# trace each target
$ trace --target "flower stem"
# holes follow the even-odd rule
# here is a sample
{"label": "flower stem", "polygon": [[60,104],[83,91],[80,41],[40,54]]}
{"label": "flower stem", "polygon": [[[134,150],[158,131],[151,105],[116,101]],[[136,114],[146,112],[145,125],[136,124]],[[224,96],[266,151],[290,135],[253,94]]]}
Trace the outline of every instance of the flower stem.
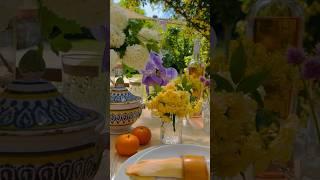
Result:
{"label": "flower stem", "polygon": [[173,128],[174,132],[176,131],[176,127],[175,122],[176,121],[175,114],[173,114],[172,117]]}
{"label": "flower stem", "polygon": [[303,84],[306,91],[307,99],[308,100],[312,115],[312,118],[314,122],[316,128],[318,140],[320,144],[320,131],[318,119],[317,114],[316,115],[314,104],[312,100],[311,95],[310,89],[309,89],[305,80],[303,80]]}

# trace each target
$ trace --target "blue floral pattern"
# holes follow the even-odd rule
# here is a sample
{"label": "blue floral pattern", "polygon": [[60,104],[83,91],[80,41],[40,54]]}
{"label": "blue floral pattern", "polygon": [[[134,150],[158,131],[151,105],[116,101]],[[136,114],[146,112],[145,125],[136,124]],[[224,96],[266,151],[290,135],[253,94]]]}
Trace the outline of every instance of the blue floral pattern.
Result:
{"label": "blue floral pattern", "polygon": [[[14,130],[19,129],[30,130],[41,129],[41,130],[59,127],[68,127],[72,126],[76,124],[84,123],[97,118],[98,114],[92,111],[87,110],[79,108],[75,105],[63,97],[55,88],[52,89],[48,88],[51,83],[38,82],[40,83],[36,85],[40,85],[46,87],[46,91],[37,90],[37,93],[33,92],[30,84],[23,84],[19,83],[19,88],[25,86],[30,89],[30,92],[22,92],[17,89],[7,89],[0,97],[0,130]],[[36,83],[31,84],[35,86]]]}

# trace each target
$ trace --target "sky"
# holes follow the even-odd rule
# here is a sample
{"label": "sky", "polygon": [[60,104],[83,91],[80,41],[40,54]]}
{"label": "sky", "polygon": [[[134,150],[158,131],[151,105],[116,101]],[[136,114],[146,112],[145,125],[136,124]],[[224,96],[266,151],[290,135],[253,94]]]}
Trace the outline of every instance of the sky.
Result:
{"label": "sky", "polygon": [[[171,16],[167,13],[164,13],[162,8],[161,8],[157,6],[158,7],[152,7],[148,2],[147,5],[143,7],[140,8],[144,9],[146,14],[145,15],[149,17],[152,17],[153,15],[157,15],[159,19],[160,18],[165,18],[165,19],[170,17]],[[121,1],[119,0],[113,0],[114,3],[118,3]]]}

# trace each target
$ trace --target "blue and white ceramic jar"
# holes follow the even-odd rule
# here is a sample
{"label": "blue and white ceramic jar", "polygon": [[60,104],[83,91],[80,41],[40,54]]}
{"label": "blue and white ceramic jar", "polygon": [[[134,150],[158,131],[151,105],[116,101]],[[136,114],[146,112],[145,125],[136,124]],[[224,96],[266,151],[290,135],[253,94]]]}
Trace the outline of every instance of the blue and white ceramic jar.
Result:
{"label": "blue and white ceramic jar", "polygon": [[94,111],[80,108],[63,97],[50,82],[42,80],[17,80],[8,85],[4,92],[0,96],[0,141],[2,145],[0,148],[0,180],[20,180],[24,179],[41,180],[89,180],[93,179],[99,166],[103,151],[103,138],[102,131],[104,127],[105,121],[100,114]]}
{"label": "blue and white ceramic jar", "polygon": [[124,84],[118,83],[116,83],[114,87],[111,88],[110,97],[110,102],[111,100],[110,107],[110,133],[113,134],[121,134],[126,133],[131,130],[130,129],[132,124],[141,116],[143,107],[142,98],[134,95],[126,88]]}

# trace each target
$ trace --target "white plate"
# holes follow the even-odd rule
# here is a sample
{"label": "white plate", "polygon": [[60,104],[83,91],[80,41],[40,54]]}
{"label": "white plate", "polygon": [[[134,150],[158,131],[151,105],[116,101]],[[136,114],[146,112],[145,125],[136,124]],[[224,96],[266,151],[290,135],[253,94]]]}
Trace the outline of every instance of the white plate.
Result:
{"label": "white plate", "polygon": [[180,145],[166,145],[153,148],[150,149],[144,152],[139,153],[132,157],[127,160],[120,168],[118,172],[113,180],[130,180],[128,176],[124,173],[129,164],[130,165],[135,163],[141,160],[152,159],[157,159],[173,157],[180,157],[183,155],[191,155],[189,154],[204,156],[207,161],[208,167],[208,171],[209,173],[210,165],[210,148],[205,146],[178,144]]}
{"label": "white plate", "polygon": [[123,163],[120,167],[117,172],[112,178],[112,180],[129,180],[129,179],[125,172],[128,166],[135,163],[137,160],[138,159],[145,153],[157,147],[158,146],[153,146],[155,147],[151,147],[141,151],[136,154],[132,156]]}

